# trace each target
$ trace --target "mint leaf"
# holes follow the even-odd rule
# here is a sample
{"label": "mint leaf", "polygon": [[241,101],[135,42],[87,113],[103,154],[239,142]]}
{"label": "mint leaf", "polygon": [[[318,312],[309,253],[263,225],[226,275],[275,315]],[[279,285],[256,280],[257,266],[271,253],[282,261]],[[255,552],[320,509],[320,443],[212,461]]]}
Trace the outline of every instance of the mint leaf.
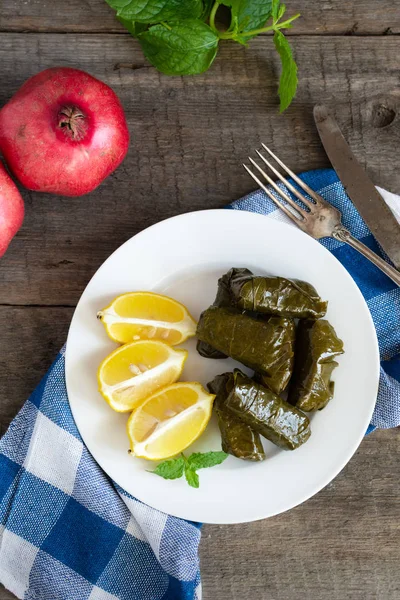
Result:
{"label": "mint leaf", "polygon": [[233,13],[237,14],[240,5],[243,0],[218,0],[219,5],[220,4],[228,7],[231,8]]}
{"label": "mint leaf", "polygon": [[273,21],[274,23],[279,20],[278,19],[279,17],[278,18],[280,7],[280,0],[272,0],[271,10],[272,14]]}
{"label": "mint leaf", "polygon": [[[249,31],[261,28],[271,16],[272,0],[222,0],[221,3],[231,8],[232,14],[232,23],[235,18],[237,21],[237,29],[238,33]],[[254,36],[247,36],[247,40]]]}
{"label": "mint leaf", "polygon": [[281,4],[278,9],[278,14],[277,19],[279,22],[284,15],[286,11],[286,6],[285,4]]}
{"label": "mint leaf", "polygon": [[226,459],[228,455],[224,452],[220,451],[212,451],[205,453],[194,453],[187,459],[189,468],[196,470],[203,468],[213,467],[222,463]]}
{"label": "mint leaf", "polygon": [[151,472],[165,479],[175,479],[180,478],[183,474],[185,463],[184,457],[178,457],[180,458],[166,460],[158,465],[155,470]]}
{"label": "mint leaf", "polygon": [[147,25],[142,23],[140,23],[133,21],[132,20],[117,16],[117,18],[133,37],[137,37],[138,34],[141,33],[147,29]]}
{"label": "mint leaf", "polygon": [[194,470],[189,467],[185,467],[185,477],[187,482],[190,486],[195,488],[199,488],[199,478],[197,474]]}
{"label": "mint leaf", "polygon": [[202,0],[105,0],[109,5],[117,11],[117,15],[134,21],[151,24],[157,23],[173,19],[198,18],[202,14],[203,8]]}
{"label": "mint leaf", "polygon": [[198,469],[210,467],[217,465],[223,462],[228,456],[225,452],[219,451],[211,451],[204,453],[192,453],[188,459],[183,453],[179,458],[166,460],[158,465],[155,470],[150,472],[155,474],[165,479],[176,479],[182,477],[184,472],[187,483],[192,487],[199,488],[199,478],[196,472]]}
{"label": "mint leaf", "polygon": [[215,58],[217,52],[219,39],[215,32],[204,22],[194,19],[188,19],[184,21],[155,25],[138,36],[139,41],[146,57],[158,70],[167,75],[190,75],[202,73],[207,70]]}
{"label": "mint leaf", "polygon": [[290,104],[296,93],[298,80],[297,75],[297,66],[293,56],[291,48],[285,36],[279,31],[275,31],[273,39],[276,49],[280,55],[282,66],[282,70],[280,78],[278,93],[280,98],[280,112],[283,112]]}
{"label": "mint leaf", "polygon": [[214,3],[214,0],[203,0],[203,11],[200,18],[204,20],[205,20],[209,17],[212,7]]}
{"label": "mint leaf", "polygon": [[[239,31],[244,32],[263,27],[268,19],[271,17],[271,12],[272,0],[249,0],[251,1],[242,0],[237,14],[239,26]],[[250,40],[250,37],[246,38]]]}

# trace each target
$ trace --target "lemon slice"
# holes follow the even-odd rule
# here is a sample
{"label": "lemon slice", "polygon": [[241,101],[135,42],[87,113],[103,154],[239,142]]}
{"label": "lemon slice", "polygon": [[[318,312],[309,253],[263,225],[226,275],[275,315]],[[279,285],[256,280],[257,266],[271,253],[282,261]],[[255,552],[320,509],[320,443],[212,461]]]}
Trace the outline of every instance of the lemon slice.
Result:
{"label": "lemon slice", "polygon": [[119,412],[131,411],[146,398],[161,388],[179,380],[188,352],[184,350],[175,350],[163,342],[144,340],[121,346],[105,358],[98,370],[98,378],[99,390],[105,399],[113,409]]}
{"label": "lemon slice", "polygon": [[98,312],[98,317],[103,323],[110,338],[119,343],[126,343],[141,339],[161,340],[171,345],[176,345],[195,335],[196,323],[187,310],[185,306],[171,298],[150,292],[133,292],[118,296],[106,307]]}
{"label": "lemon slice", "polygon": [[161,390],[146,400],[133,412],[128,421],[127,429],[131,444],[131,451],[135,456],[151,460],[162,460],[173,456],[181,452],[196,440],[204,431],[211,417],[212,407],[215,396],[208,393],[199,383],[181,382],[171,385]]}

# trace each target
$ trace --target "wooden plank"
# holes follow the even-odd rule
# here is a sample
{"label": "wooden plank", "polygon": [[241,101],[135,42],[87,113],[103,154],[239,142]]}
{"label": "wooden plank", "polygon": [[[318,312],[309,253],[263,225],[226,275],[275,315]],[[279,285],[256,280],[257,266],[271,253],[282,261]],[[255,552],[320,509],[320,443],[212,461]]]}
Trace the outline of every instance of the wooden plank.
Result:
{"label": "wooden plank", "polygon": [[399,430],[374,432],[363,441],[357,453],[339,476],[320,493],[305,503],[289,512],[261,522],[230,526],[204,526],[200,550],[204,595],[204,600],[308,600],[313,597],[319,600],[397,600],[400,596],[400,575],[397,567],[400,559],[400,548],[398,542],[400,509],[398,472],[399,454]]}
{"label": "wooden plank", "polygon": [[[309,600],[313,597],[322,600],[398,600],[400,592],[400,576],[399,572],[400,548],[398,543],[400,512],[398,467],[400,459],[400,430],[379,431],[365,438],[356,454],[340,475],[314,498],[289,512],[261,522],[231,526],[204,526],[200,549],[204,594],[204,600],[293,600]],[[44,374],[64,342],[72,312],[71,308],[0,307],[0,329],[2,337],[0,348],[0,422],[3,430]],[[14,596],[0,588],[0,600],[11,600]]]}
{"label": "wooden plank", "polygon": [[[288,14],[300,13],[302,16],[289,35],[312,34],[383,34],[400,32],[400,0],[381,0],[377,3],[373,0],[353,0],[347,3],[340,0],[325,0],[321,2],[311,2],[307,0],[291,0],[288,4]],[[40,0],[26,0],[20,3],[13,0],[3,0],[0,19],[0,31],[69,32],[120,32],[125,31],[115,18],[115,12],[102,0],[70,0],[66,2],[59,0],[44,2]]]}
{"label": "wooden plank", "polygon": [[52,307],[36,308],[20,306],[21,307],[0,307],[0,327],[1,333],[0,356],[0,371],[3,375],[0,379],[0,437],[5,431],[13,417],[39,382],[48,369],[66,340],[69,325],[73,312],[73,308],[56,308]]}
{"label": "wooden plank", "polygon": [[132,136],[131,146],[127,158],[118,170],[92,194],[76,200],[24,191],[26,217],[24,225],[0,263],[0,304],[29,304],[74,305],[92,274],[110,253],[133,234],[157,221],[186,211],[223,206],[253,189],[253,182],[240,165],[262,140],[270,144],[288,165],[299,171],[328,165],[313,123],[312,108],[315,102],[326,102],[336,107],[336,115],[355,153],[377,184],[400,192],[400,174],[396,160],[400,120],[389,123],[379,115],[382,107],[392,108],[391,118],[399,111],[398,62],[400,40],[397,36],[375,37],[298,37],[293,40],[300,73],[300,86],[296,101],[284,115],[278,114],[276,81],[279,63],[269,38],[255,40],[251,49],[227,44],[210,71],[201,76],[181,78],[163,76],[145,64],[137,42],[126,36],[98,34],[84,36],[76,34],[2,34],[0,86],[0,104],[4,103],[29,76],[44,68],[60,64],[77,66],[100,78],[112,86],[123,102]]}
{"label": "wooden plank", "polygon": [[16,596],[15,596],[10,592],[4,588],[2,584],[0,584],[0,600],[15,600]]}
{"label": "wooden plank", "polygon": [[[48,369],[65,341],[73,311],[72,308],[30,308],[22,307],[0,307],[0,327],[1,331],[0,358],[0,371],[2,375],[0,379],[0,437],[4,434],[10,422]],[[0,600],[14,600],[15,596],[0,584]]]}

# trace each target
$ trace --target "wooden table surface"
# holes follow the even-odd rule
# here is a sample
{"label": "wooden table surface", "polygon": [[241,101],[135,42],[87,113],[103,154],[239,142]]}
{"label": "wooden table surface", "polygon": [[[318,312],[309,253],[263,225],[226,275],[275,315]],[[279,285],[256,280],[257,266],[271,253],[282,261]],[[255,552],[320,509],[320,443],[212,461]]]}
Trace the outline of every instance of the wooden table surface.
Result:
{"label": "wooden table surface", "polygon": [[[252,181],[239,166],[251,150],[265,140],[296,171],[329,166],[313,125],[312,106],[319,101],[331,105],[355,153],[376,183],[400,193],[399,145],[400,117],[399,59],[400,53],[400,0],[320,0],[290,0],[288,10],[304,15],[290,33],[299,68],[300,86],[295,102],[283,116],[277,113],[276,80],[279,64],[269,36],[253,40],[248,49],[227,42],[209,72],[198,77],[167,78],[147,64],[138,45],[120,26],[104,0],[2,0],[0,7],[0,105],[4,104],[28,77],[45,68],[60,65],[83,68],[113,87],[124,105],[132,137],[129,153],[121,167],[90,196],[72,199],[22,191],[26,204],[25,223],[0,263],[0,427],[3,432],[24,401],[46,371],[66,337],[74,307],[91,276],[108,255],[131,236],[160,219],[192,210],[220,207],[253,189]],[[286,514],[257,523],[232,526],[204,526],[201,547],[204,600],[395,600],[400,598],[399,489],[400,430],[378,431],[367,438],[342,473],[317,496]],[[2,587],[0,600],[14,598]]]}

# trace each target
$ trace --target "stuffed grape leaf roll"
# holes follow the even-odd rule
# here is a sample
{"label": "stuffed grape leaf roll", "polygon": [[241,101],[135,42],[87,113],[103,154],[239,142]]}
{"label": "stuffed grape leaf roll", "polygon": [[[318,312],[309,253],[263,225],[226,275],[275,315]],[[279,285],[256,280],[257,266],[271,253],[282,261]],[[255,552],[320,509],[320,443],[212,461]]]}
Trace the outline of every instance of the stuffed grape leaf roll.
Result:
{"label": "stuffed grape leaf roll", "polygon": [[212,347],[238,361],[274,382],[274,377],[281,368],[283,363],[293,356],[293,349],[290,344],[285,342],[284,329],[279,320],[266,321],[253,318],[249,315],[235,312],[231,309],[212,306],[202,313],[199,320],[196,334],[198,339],[211,345]]}
{"label": "stuffed grape leaf roll", "polygon": [[267,322],[275,327],[276,337],[275,349],[276,353],[276,361],[274,365],[270,367],[268,374],[261,376],[261,382],[278,395],[286,389],[292,375],[294,363],[294,354],[296,329],[293,319],[278,317],[270,317]]}
{"label": "stuffed grape leaf roll", "polygon": [[300,318],[318,319],[326,315],[327,303],[322,300],[313,286],[305,281],[287,279],[282,277],[269,277],[252,275],[247,269],[233,268],[224,276],[229,283],[230,293],[233,304],[237,309],[292,318]]}
{"label": "stuffed grape leaf roll", "polygon": [[244,422],[260,434],[278,446],[285,449],[294,450],[307,441],[311,434],[310,426],[308,417],[303,413],[260,384],[255,382],[240,371],[235,369],[233,387],[225,401],[225,406]]}
{"label": "stuffed grape leaf roll", "polygon": [[244,460],[261,461],[265,459],[265,455],[261,439],[258,433],[251,429],[251,427],[239,419],[235,414],[225,407],[226,398],[233,387],[233,382],[234,378],[233,373],[225,373],[214,378],[214,380],[208,384],[208,388],[211,393],[216,394],[216,398],[214,403],[214,407],[217,415],[219,428],[221,433],[222,445],[222,450],[227,453]]}
{"label": "stuffed grape leaf roll", "polygon": [[304,320],[299,323],[295,351],[295,362],[293,376],[289,392],[289,402],[304,411],[313,411],[323,409],[334,395],[334,384],[331,380],[332,371],[339,364],[333,359],[344,352],[343,343],[338,337],[334,329],[327,320],[322,320],[314,321]]}
{"label": "stuffed grape leaf roll", "polygon": [[[223,307],[228,307],[232,306],[232,299],[230,291],[230,271],[218,280],[218,285],[216,297],[212,306]],[[227,358],[227,355],[217,350],[206,342],[199,340],[197,342],[197,350],[202,357],[213,359],[218,359]]]}
{"label": "stuffed grape leaf roll", "polygon": [[196,347],[198,352],[202,357],[212,359],[223,359],[227,358],[227,355],[219,351],[214,348],[209,344],[198,339]]}

